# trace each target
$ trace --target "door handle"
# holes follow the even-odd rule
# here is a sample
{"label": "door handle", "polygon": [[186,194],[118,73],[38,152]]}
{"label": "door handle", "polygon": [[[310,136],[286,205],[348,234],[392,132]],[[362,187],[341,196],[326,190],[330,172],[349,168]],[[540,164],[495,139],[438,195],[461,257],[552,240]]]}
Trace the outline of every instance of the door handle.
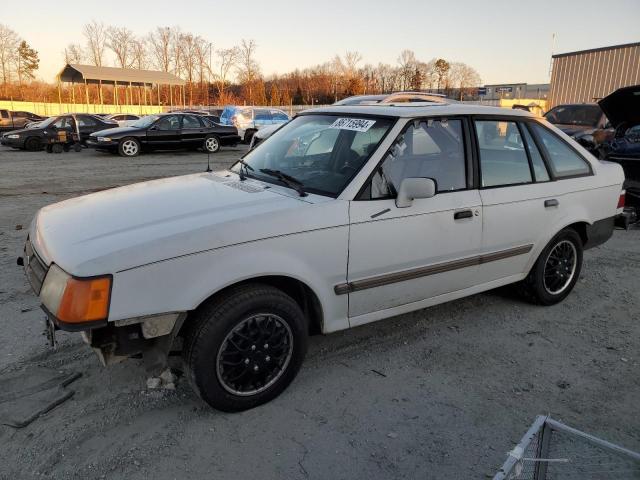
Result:
{"label": "door handle", "polygon": [[556,207],[559,205],[559,201],[556,199],[548,199],[550,200],[545,200],[544,204],[545,208]]}
{"label": "door handle", "polygon": [[469,218],[473,217],[473,214],[471,210],[462,210],[464,211],[459,211],[454,213],[454,218],[455,220]]}

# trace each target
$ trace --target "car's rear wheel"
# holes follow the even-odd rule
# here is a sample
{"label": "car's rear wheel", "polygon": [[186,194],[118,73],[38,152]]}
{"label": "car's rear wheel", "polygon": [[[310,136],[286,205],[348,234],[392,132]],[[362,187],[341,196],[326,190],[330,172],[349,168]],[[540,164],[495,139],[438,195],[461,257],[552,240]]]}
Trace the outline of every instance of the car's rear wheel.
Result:
{"label": "car's rear wheel", "polygon": [[25,144],[25,149],[29,151],[40,151],[42,148],[42,143],[39,137],[30,137],[26,139]]}
{"label": "car's rear wheel", "polygon": [[215,153],[219,151],[221,146],[219,137],[215,135],[210,135],[205,138],[204,143],[204,150],[209,153]]}
{"label": "car's rear wheel", "polygon": [[244,143],[249,144],[250,144],[251,140],[253,136],[256,132],[256,130],[247,130],[244,135],[244,140],[243,138]]}
{"label": "car's rear wheel", "polygon": [[574,229],[564,229],[553,238],[541,253],[528,276],[521,284],[521,291],[526,298],[534,303],[546,305],[553,305],[563,300],[571,291],[575,285],[580,275],[583,257],[582,240]]}
{"label": "car's rear wheel", "polygon": [[140,144],[138,140],[132,137],[128,137],[123,139],[119,142],[118,149],[120,156],[127,157],[134,157],[139,155],[141,149]]}
{"label": "car's rear wheel", "polygon": [[261,284],[248,284],[234,288],[196,311],[185,336],[183,355],[192,385],[201,398],[214,408],[230,412],[246,410],[267,402],[280,394],[294,379],[303,361],[307,347],[307,325],[303,312],[293,299],[276,288]]}

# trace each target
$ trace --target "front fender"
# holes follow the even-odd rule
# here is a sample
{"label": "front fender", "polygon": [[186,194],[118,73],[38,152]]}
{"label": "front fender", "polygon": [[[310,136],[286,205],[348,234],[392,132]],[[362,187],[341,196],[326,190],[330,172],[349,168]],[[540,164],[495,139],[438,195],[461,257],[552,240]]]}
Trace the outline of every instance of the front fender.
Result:
{"label": "front fender", "polygon": [[347,265],[348,225],[261,240],[175,258],[120,272],[114,275],[110,321],[158,313],[193,310],[209,297],[229,286],[253,278],[276,275],[289,277],[305,283],[318,297],[324,313],[323,323],[325,332],[340,330],[348,327],[346,296],[335,296],[333,285],[346,281]]}

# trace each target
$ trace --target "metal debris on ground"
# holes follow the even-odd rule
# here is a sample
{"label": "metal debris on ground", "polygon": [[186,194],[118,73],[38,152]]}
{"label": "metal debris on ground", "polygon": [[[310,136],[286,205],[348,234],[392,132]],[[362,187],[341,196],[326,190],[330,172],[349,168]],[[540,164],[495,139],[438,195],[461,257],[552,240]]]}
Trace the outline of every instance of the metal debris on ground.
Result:
{"label": "metal debris on ground", "polygon": [[508,453],[508,458],[498,473],[494,476],[494,480],[563,480],[612,479],[620,480],[629,479],[640,479],[640,454],[570,427],[547,416],[538,416],[533,424],[516,447]]}

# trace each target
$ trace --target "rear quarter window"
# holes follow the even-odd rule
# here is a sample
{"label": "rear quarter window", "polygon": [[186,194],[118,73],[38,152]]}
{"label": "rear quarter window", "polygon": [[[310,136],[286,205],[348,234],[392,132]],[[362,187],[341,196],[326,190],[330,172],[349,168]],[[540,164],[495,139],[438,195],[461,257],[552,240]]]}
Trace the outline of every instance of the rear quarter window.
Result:
{"label": "rear quarter window", "polygon": [[591,168],[587,161],[582,157],[562,139],[551,132],[544,127],[535,123],[532,127],[540,139],[543,147],[547,153],[551,169],[556,178],[563,178],[577,176],[582,176],[591,174]]}

